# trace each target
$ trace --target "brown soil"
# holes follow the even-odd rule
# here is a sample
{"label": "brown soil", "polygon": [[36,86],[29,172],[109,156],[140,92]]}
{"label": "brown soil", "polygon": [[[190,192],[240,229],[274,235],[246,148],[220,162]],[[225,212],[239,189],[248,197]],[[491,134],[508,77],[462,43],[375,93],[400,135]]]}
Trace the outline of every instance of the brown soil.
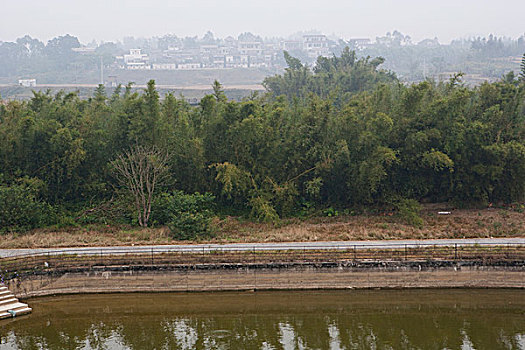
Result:
{"label": "brown soil", "polygon": [[[267,242],[353,240],[466,238],[489,237],[516,237],[525,236],[525,214],[514,210],[494,209],[483,209],[453,210],[450,215],[437,215],[439,208],[427,206],[421,215],[425,223],[420,227],[408,225],[401,219],[389,213],[381,215],[367,215],[328,217],[317,217],[305,220],[295,219],[287,219],[276,225],[252,222],[230,217],[215,222],[215,237],[208,240],[202,240],[193,243]],[[164,244],[190,243],[186,241],[178,241],[171,238],[167,228],[150,228],[144,229],[98,225],[79,228],[69,228],[58,230],[37,230],[23,234],[11,234],[3,235],[0,241],[0,248],[20,248],[121,245]]]}

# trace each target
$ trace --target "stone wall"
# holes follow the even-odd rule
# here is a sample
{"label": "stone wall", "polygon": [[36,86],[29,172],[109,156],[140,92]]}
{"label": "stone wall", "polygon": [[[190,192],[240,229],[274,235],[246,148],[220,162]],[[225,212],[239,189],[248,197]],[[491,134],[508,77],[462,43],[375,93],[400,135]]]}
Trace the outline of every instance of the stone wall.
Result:
{"label": "stone wall", "polygon": [[363,263],[275,264],[244,264],[149,266],[118,266],[43,272],[21,276],[8,282],[8,286],[16,296],[22,298],[58,294],[130,292],[207,291],[255,290],[328,289],[405,288],[525,288],[525,261],[500,264],[429,262]]}

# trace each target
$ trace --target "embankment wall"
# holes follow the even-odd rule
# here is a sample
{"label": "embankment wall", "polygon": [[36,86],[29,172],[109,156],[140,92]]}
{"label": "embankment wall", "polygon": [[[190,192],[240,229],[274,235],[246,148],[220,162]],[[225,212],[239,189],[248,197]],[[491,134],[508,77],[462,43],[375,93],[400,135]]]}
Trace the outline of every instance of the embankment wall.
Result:
{"label": "embankment wall", "polygon": [[483,263],[435,262],[347,263],[252,264],[177,265],[165,266],[111,266],[71,269],[60,271],[49,271],[23,275],[9,281],[6,286],[18,297],[23,298],[59,294],[133,292],[167,292],[180,291],[184,292],[205,291],[321,289],[413,288],[525,288],[525,261],[520,261],[487,264]]}

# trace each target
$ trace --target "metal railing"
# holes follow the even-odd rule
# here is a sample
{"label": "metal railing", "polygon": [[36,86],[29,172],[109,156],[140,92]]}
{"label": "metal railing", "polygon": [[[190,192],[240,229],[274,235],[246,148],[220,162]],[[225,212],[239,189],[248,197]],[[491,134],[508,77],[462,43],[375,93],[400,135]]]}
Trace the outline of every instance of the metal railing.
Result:
{"label": "metal railing", "polygon": [[252,247],[248,246],[212,246],[158,247],[145,249],[140,247],[74,248],[24,254],[0,259],[0,274],[5,280],[21,274],[49,272],[72,269],[90,269],[111,266],[147,266],[162,265],[173,266],[222,265],[227,264],[231,265],[276,264],[343,262],[379,262],[412,261],[416,262],[471,261],[479,261],[486,263],[513,261],[525,261],[525,245],[518,243],[511,243],[500,245],[478,243],[444,244],[427,244],[423,245],[413,244],[385,243],[386,244],[325,245],[276,245]]}

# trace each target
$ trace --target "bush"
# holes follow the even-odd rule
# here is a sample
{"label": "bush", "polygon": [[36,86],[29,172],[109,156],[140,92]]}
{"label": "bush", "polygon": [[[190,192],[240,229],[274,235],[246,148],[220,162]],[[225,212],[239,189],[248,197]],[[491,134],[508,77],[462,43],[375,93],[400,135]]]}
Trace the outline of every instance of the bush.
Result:
{"label": "bush", "polygon": [[417,201],[413,199],[409,199],[401,198],[393,203],[395,208],[398,212],[399,217],[401,217],[407,224],[418,227],[421,227],[424,223],[423,219],[421,218],[419,214],[421,210],[421,206]]}
{"label": "bush", "polygon": [[211,235],[211,220],[214,215],[213,209],[215,197],[209,193],[202,194],[198,193],[192,194],[185,194],[181,191],[177,191],[170,194],[163,194],[157,198],[152,209],[152,217],[155,223],[160,224],[166,224],[170,230],[174,238],[184,240],[191,240]]}
{"label": "bush", "polygon": [[260,222],[275,223],[279,221],[279,216],[269,200],[262,196],[253,197],[249,202],[252,208],[250,216]]}
{"label": "bush", "polygon": [[174,238],[182,240],[192,240],[211,235],[210,225],[212,216],[202,212],[183,212],[173,218],[168,226]]}
{"label": "bush", "polygon": [[134,208],[129,197],[122,193],[117,192],[116,196],[111,198],[89,203],[82,203],[80,207],[75,209],[75,222],[79,224],[98,224],[133,225],[137,225],[138,221],[136,217]]}
{"label": "bush", "polygon": [[38,194],[40,190],[41,184],[37,179],[20,179],[17,183],[8,185],[4,184],[0,185],[0,232],[11,232],[24,231],[52,224],[56,215],[51,206],[44,202],[38,200]]}

